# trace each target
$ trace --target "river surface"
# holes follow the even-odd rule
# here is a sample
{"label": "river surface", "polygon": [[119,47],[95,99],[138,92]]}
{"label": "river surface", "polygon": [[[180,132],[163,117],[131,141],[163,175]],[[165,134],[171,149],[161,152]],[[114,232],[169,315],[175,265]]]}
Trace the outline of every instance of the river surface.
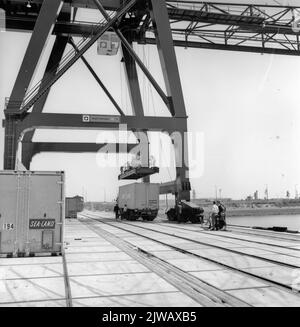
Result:
{"label": "river surface", "polygon": [[300,215],[275,215],[271,216],[255,216],[231,217],[227,217],[227,222],[228,224],[254,227],[252,226],[265,227],[274,227],[272,226],[288,227],[288,229],[295,230],[300,230]]}

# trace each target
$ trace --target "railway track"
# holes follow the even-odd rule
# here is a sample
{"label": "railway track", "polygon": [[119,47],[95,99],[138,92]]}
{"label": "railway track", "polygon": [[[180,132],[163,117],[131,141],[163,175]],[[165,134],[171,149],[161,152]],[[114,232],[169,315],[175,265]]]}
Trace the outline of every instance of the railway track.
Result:
{"label": "railway track", "polygon": [[[258,229],[254,229],[250,227],[237,225],[227,224],[227,227],[229,227],[231,232],[244,235],[245,234],[251,235],[255,235],[256,237],[260,237],[274,239],[289,241],[297,243],[300,243],[300,234],[288,233],[277,232]],[[174,226],[178,226],[177,222],[173,222],[167,221],[163,223],[160,223],[164,225]],[[194,230],[197,228],[197,224],[191,226],[195,227],[193,228],[189,229],[189,227],[183,227],[183,225],[179,226],[181,227],[179,228],[196,231]],[[160,218],[165,219],[167,218],[160,216]],[[200,232],[200,227],[199,230]]]}
{"label": "railway track", "polygon": [[[234,265],[223,263],[217,258],[207,258],[206,256],[186,250],[162,240],[162,235],[168,235],[168,236],[194,243],[204,244],[208,245],[212,248],[221,248],[218,246],[212,246],[208,244],[165,232],[159,231],[149,228],[149,224],[147,222],[147,227],[138,226],[134,224],[121,222],[116,223],[107,221],[107,219],[102,219],[98,217],[83,214],[82,216],[89,220],[89,226],[91,226],[98,231],[104,228],[94,226],[98,224],[110,226],[117,230],[121,230],[168,247],[171,249],[186,255],[190,258],[197,258],[217,265],[239,274],[263,283],[267,286],[272,286],[291,293],[295,294],[295,290],[293,290],[292,286],[283,283],[277,280],[271,279],[256,273],[251,272],[246,269],[234,267]],[[276,265],[291,268],[292,265],[282,263],[272,260],[255,256],[255,257],[270,263],[271,262],[276,263]],[[153,257],[153,254],[138,247],[137,248],[149,257]],[[153,237],[143,234],[143,231],[155,233]],[[227,249],[225,250],[236,255],[237,251],[232,249]],[[176,267],[171,265],[167,269],[179,269]],[[254,256],[240,253],[237,255],[241,255],[250,257]],[[82,220],[83,224],[88,222]],[[191,275],[185,272],[185,277],[186,279],[186,274]],[[161,258],[155,258],[157,259],[161,260]],[[299,267],[293,266],[295,268]]]}
{"label": "railway track", "polygon": [[70,284],[68,270],[66,257],[65,252],[63,249],[62,255],[63,269],[64,281],[65,289],[66,301],[66,305],[67,307],[71,307],[73,306],[72,301],[72,297]]}
{"label": "railway track", "polygon": [[[211,241],[200,241],[196,239],[191,238],[190,234],[188,238],[171,232],[159,230],[149,227],[149,225],[154,226],[157,224],[150,223],[146,223],[147,227],[141,226],[141,224],[135,224],[123,221],[122,224],[131,226],[134,228],[145,229],[143,230],[150,231],[160,233],[160,234],[173,237],[200,245],[204,245],[227,252],[249,257],[267,262],[272,264],[279,265],[290,268],[295,269],[299,269],[300,265],[285,263],[279,260],[266,258],[258,255],[252,254],[247,253],[241,250],[238,250],[222,246],[216,245]],[[282,255],[283,253],[268,250],[269,252],[273,252],[275,254]],[[199,232],[192,231],[196,233],[195,237],[199,237]],[[209,236],[215,237],[218,235],[213,234],[209,234]],[[293,250],[300,251],[297,249],[290,249]],[[247,240],[243,240],[241,241],[247,242]],[[164,227],[169,229],[169,226]],[[178,227],[177,229],[182,229]],[[269,245],[272,246],[274,245]],[[299,257],[294,257],[297,258]]]}
{"label": "railway track", "polygon": [[232,225],[228,225],[234,233],[243,234],[254,235],[258,237],[261,237],[273,239],[284,240],[294,242],[300,242],[300,234],[276,232],[271,231],[267,231],[258,229],[254,229],[250,227],[247,227],[249,228]]}
{"label": "railway track", "polygon": [[250,305],[223,291],[204,282],[160,258],[141,248],[119,238],[95,225],[95,222],[99,223],[98,220],[85,216],[90,221],[82,220],[80,221],[89,227],[93,231],[123,251],[174,286],[180,291],[184,293],[193,299],[202,306],[219,307],[229,307],[234,306],[245,307],[249,307]]}
{"label": "railway track", "polygon": [[[217,234],[214,232],[209,232],[201,230],[191,229],[176,225],[166,226],[166,224],[160,223],[157,224],[165,227],[174,228],[182,230],[184,230],[203,234],[208,235],[219,238],[228,239],[239,240],[245,242],[266,245],[271,247],[275,247],[293,250],[293,251],[300,252],[300,249],[295,248],[291,247],[287,247],[285,246],[272,243],[261,242],[256,240],[251,240],[243,238],[233,236],[229,236],[234,234],[235,233],[228,235],[227,233],[226,235],[222,234]],[[282,254],[282,253],[270,250],[268,250],[268,251],[280,254]],[[296,257],[300,257],[300,256],[295,256],[286,254],[287,256]],[[297,244],[300,245],[300,238]]]}
{"label": "railway track", "polygon": [[[227,227],[229,227],[231,233],[246,235],[244,234],[252,235],[263,238],[276,239],[283,241],[295,242],[296,245],[300,243],[300,235],[296,237],[293,233],[289,235],[277,232],[258,230],[260,229],[252,229],[249,227],[245,227],[234,225],[229,225],[228,223]],[[201,232],[202,231],[200,228],[197,230],[197,225],[191,225],[195,228],[183,227],[182,224],[179,228],[185,229],[186,230],[197,231]],[[168,221],[164,223],[157,223],[159,224],[171,226],[176,227],[179,225],[175,222],[170,222]],[[268,244],[266,243],[264,242],[264,244]],[[278,235],[281,234],[283,235]]]}

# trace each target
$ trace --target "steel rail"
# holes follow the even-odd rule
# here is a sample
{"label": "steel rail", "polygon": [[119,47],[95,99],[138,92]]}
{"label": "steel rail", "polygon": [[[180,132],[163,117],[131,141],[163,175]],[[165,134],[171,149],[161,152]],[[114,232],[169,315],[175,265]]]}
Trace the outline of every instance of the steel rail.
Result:
{"label": "steel rail", "polygon": [[[125,228],[102,220],[97,219],[85,214],[80,213],[87,218],[96,222],[111,226],[118,229],[125,231],[140,237],[153,241],[165,246],[169,247],[174,250],[190,256],[198,258],[218,265],[226,268],[232,271],[237,272],[242,275],[250,277],[262,282],[268,283],[268,285],[283,289],[286,291],[291,292],[291,294],[296,294],[292,286],[287,285],[277,281],[271,280],[267,278],[260,276],[245,270],[233,267],[228,264],[219,262],[219,261],[212,258],[208,258],[199,254],[196,254],[187,250],[182,249],[179,247],[156,239]],[[171,234],[167,235],[177,238],[181,238]],[[123,225],[132,225],[127,223],[122,222]],[[147,230],[151,230],[143,227],[140,228]],[[159,234],[160,232],[152,230],[153,231]],[[163,232],[160,234],[168,234]],[[79,220],[82,222],[84,220]],[[192,242],[194,241],[188,240]],[[206,245],[208,244],[202,243]],[[215,246],[210,246],[213,247]]]}
{"label": "steel rail", "polygon": [[216,307],[225,306],[232,306],[249,307],[249,305],[233,296],[218,288],[210,285],[193,276],[177,267],[141,248],[133,245],[129,242],[125,241],[109,232],[105,231],[97,226],[96,227],[92,217],[89,222],[81,220],[80,221],[96,233],[142,264],[165,280],[179,290],[200,304],[206,306],[212,306]]}

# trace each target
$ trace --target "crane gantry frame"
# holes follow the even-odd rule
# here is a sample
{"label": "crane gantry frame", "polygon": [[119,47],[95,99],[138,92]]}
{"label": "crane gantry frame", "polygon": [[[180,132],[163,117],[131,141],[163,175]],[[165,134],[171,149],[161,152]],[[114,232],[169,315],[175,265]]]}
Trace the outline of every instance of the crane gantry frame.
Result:
{"label": "crane gantry frame", "polygon": [[[5,107],[5,136],[4,169],[15,169],[18,141],[22,141],[22,162],[28,170],[32,157],[38,152],[96,152],[106,145],[79,143],[49,143],[32,142],[34,130],[38,128],[118,129],[120,124],[124,124],[139,137],[139,133],[153,131],[176,132],[183,136],[187,131],[187,118],[174,46],[261,53],[271,53],[281,55],[300,55],[299,29],[294,23],[300,7],[272,5],[240,4],[194,1],[126,0],[33,0],[29,9],[28,1],[14,0],[0,0],[0,7],[6,11],[6,29],[11,30],[19,30],[32,31],[32,35],[12,91]],[[82,60],[117,110],[120,115],[110,116],[99,115],[94,121],[84,121],[82,114],[44,113],[43,109],[51,88],[62,75],[79,60]],[[125,114],[83,55],[105,32],[113,29],[121,40],[124,66],[127,78],[133,112],[132,117]],[[169,110],[169,117],[150,117],[144,115],[143,105],[137,71],[137,66],[143,71]],[[161,185],[161,194],[172,192],[177,195],[177,200],[190,200],[190,186],[187,166],[183,157],[188,150],[185,142],[179,156],[181,166],[176,162],[176,180]],[[166,88],[165,93],[132,47],[133,42],[157,45]],[[42,80],[31,89],[30,84],[45,45],[50,34],[54,34],[56,39]],[[99,24],[76,21],[76,10],[83,7],[99,10],[103,18]],[[116,147],[116,152],[131,151],[137,144],[132,144],[127,147],[119,143]],[[72,44],[72,51],[64,55],[67,44]],[[81,42],[75,44],[72,38],[82,36]]]}

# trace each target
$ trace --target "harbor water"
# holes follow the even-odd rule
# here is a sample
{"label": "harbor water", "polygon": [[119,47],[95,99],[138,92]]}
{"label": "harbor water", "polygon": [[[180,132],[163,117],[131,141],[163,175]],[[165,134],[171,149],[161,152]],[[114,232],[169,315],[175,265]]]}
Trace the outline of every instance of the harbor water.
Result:
{"label": "harbor water", "polygon": [[271,227],[275,226],[286,227],[291,230],[300,230],[300,215],[273,215],[271,216],[255,216],[227,217],[227,223],[229,224],[236,225],[254,227],[252,226],[263,227]]}

